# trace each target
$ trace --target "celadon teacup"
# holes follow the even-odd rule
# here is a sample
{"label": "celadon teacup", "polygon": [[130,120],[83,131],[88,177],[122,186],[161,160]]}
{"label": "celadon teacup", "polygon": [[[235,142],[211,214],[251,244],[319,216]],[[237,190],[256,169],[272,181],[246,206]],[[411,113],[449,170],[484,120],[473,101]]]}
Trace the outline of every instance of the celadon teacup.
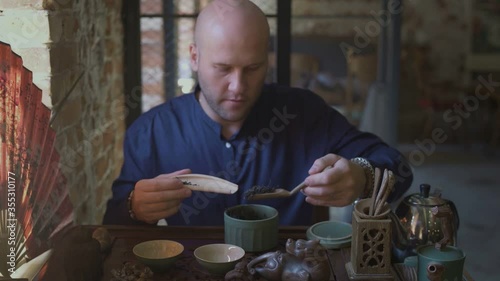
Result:
{"label": "celadon teacup", "polygon": [[278,211],[274,208],[266,205],[250,204],[245,205],[238,205],[227,209],[224,213],[224,225],[225,243],[236,245],[242,248],[247,252],[257,252],[269,250],[277,246],[278,242],[278,230],[279,220]]}

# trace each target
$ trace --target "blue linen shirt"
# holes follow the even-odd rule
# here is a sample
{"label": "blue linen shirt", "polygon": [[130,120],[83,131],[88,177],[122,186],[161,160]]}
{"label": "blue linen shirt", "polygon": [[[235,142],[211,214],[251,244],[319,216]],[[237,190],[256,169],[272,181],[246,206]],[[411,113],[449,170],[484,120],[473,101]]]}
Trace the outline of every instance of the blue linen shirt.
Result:
{"label": "blue linen shirt", "polygon": [[402,155],[396,150],[390,147],[373,134],[361,132],[348,122],[344,116],[329,106],[318,96],[307,90],[270,84],[263,87],[262,94],[240,130],[229,139],[222,138],[221,125],[214,121],[204,112],[193,93],[175,98],[141,115],[127,130],[124,143],[124,162],[121,173],[112,185],[112,197],[108,202],[104,224],[133,224],[142,223],[131,219],[128,212],[127,197],[139,180],[153,178],[161,174],[169,173],[189,167],[193,173],[213,175],[231,181],[239,186],[238,192],[231,195],[208,193],[194,191],[191,197],[183,201],[179,212],[166,219],[169,225],[223,225],[223,213],[226,208],[238,204],[253,203],[270,205],[279,210],[280,225],[311,225],[313,206],[304,201],[305,197],[301,192],[290,198],[255,201],[248,202],[244,197],[245,191],[255,185],[291,189],[308,177],[308,171],[315,160],[329,153],[337,154],[345,158],[364,157],[375,166],[392,170],[399,177],[390,199],[398,198],[409,188],[413,177],[410,169]]}

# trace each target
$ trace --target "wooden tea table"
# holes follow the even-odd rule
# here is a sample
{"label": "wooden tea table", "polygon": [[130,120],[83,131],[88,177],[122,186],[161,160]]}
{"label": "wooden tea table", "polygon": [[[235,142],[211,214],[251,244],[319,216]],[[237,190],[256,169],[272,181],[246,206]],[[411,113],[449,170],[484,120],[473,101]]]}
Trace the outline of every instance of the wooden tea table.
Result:
{"label": "wooden tea table", "polygon": [[[202,280],[207,281],[224,280],[223,277],[210,275],[202,268],[197,263],[193,255],[193,251],[199,246],[212,243],[224,243],[224,231],[223,227],[190,227],[168,226],[159,227],[157,226],[104,226],[113,238],[112,249],[103,260],[103,272],[102,281],[108,281],[112,279],[111,271],[114,269],[120,269],[126,261],[130,261],[137,262],[132,252],[132,248],[138,243],[149,240],[164,239],[174,240],[184,245],[185,250],[181,257],[176,263],[175,267],[165,273],[153,275],[152,280]],[[350,248],[345,248],[341,249],[328,250],[332,269],[334,273],[329,280],[346,281],[350,280],[346,271],[345,264],[350,261]],[[285,243],[288,238],[297,239],[306,239],[306,233],[307,227],[297,226],[288,226],[279,228],[279,244],[278,248],[273,250],[280,250],[284,251]],[[407,267],[401,264],[394,264],[395,281],[417,281],[415,268]],[[464,277],[464,281],[474,281],[466,271]],[[262,253],[246,253],[252,257],[260,255]],[[85,226],[83,227],[93,229],[101,226]]]}

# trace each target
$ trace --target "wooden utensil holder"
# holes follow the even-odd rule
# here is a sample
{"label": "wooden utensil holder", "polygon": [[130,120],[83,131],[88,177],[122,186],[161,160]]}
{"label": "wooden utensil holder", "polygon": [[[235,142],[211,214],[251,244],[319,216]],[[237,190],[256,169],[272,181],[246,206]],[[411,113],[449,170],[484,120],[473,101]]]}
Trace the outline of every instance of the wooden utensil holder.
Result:
{"label": "wooden utensil holder", "polygon": [[375,219],[362,218],[355,212],[353,212],[352,227],[351,261],[346,264],[346,269],[351,280],[394,280],[391,263],[391,220],[386,217]]}

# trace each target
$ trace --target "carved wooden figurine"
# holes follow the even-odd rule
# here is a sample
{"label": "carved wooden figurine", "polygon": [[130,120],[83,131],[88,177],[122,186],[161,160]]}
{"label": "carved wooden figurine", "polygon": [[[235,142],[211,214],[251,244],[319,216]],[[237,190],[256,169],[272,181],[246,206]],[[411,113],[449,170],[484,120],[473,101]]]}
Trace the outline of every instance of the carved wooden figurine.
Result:
{"label": "carved wooden figurine", "polygon": [[253,275],[257,275],[271,281],[289,280],[292,281],[318,281],[329,280],[330,274],[329,262],[326,250],[319,244],[319,240],[310,240],[308,241],[300,239],[296,241],[292,239],[288,239],[286,246],[286,253],[279,251],[266,253],[252,260],[247,266],[248,272]]}

